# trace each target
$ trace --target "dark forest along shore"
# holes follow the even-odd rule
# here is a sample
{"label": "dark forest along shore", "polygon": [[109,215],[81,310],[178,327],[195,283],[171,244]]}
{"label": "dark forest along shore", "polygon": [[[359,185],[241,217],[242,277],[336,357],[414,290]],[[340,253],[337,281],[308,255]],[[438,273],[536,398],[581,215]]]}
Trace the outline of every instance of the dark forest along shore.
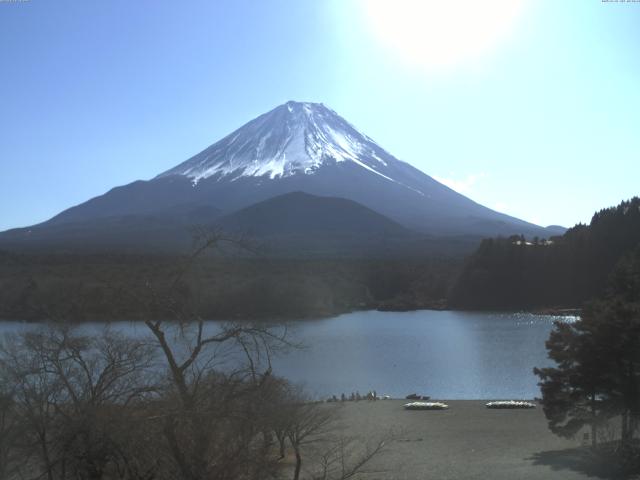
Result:
{"label": "dark forest along shore", "polygon": [[[530,399],[540,396],[537,379],[532,372],[533,367],[548,366],[550,362],[546,357],[545,342],[555,321],[573,321],[576,317],[543,315],[527,313],[497,313],[423,310],[406,312],[361,311],[320,320],[306,320],[288,324],[290,338],[302,346],[274,359],[273,372],[305,386],[311,395],[321,398],[358,391],[363,394],[374,389],[378,394],[402,398],[409,393],[417,391],[435,398],[458,399]],[[146,327],[140,323],[114,321],[112,325],[133,335],[147,335]],[[2,322],[0,332],[17,331],[30,325],[17,322]],[[88,323],[79,328],[101,330],[105,323]]]}

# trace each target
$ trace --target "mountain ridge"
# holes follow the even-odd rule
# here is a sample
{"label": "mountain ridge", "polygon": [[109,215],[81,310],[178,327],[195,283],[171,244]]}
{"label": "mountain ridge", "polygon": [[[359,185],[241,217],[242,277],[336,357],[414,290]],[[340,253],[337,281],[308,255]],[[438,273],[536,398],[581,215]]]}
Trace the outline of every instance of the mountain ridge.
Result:
{"label": "mountain ridge", "polygon": [[280,195],[246,207],[219,219],[218,225],[234,231],[246,231],[250,234],[263,235],[280,235],[290,233],[322,233],[339,232],[343,234],[376,234],[401,235],[417,235],[399,224],[376,212],[353,201],[337,197],[322,197],[298,191]]}
{"label": "mountain ridge", "polygon": [[[332,110],[322,104],[290,101],[250,121],[192,157],[148,180],[138,180],[126,185],[115,187],[103,194],[66,210],[37,226],[40,231],[54,227],[63,234],[65,224],[90,227],[101,220],[121,217],[150,216],[161,219],[185,206],[192,210],[216,211],[223,216],[277,196],[293,192],[304,192],[314,196],[343,198],[357,203],[411,230],[432,236],[468,235],[477,237],[518,234],[546,237],[556,232],[489,209],[452,190],[406,162],[399,160]],[[36,226],[10,231],[13,239],[22,232],[27,235]]]}

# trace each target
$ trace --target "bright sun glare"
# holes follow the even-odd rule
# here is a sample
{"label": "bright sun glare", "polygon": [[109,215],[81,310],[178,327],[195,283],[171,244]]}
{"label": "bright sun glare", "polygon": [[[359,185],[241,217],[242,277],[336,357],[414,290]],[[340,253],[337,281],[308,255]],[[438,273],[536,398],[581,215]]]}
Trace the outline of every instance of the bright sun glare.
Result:
{"label": "bright sun glare", "polygon": [[430,69],[453,66],[477,59],[507,37],[524,8],[526,0],[362,0],[362,6],[365,11],[374,34],[396,55],[409,64]]}

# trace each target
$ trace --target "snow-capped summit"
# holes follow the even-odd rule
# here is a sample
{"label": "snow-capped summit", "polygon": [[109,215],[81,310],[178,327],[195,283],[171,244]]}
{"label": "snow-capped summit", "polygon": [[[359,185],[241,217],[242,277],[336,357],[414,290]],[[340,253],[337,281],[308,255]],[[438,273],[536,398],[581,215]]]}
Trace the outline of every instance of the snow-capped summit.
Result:
{"label": "snow-capped summit", "polygon": [[389,162],[398,161],[367,136],[361,133],[334,111],[319,103],[290,101],[256,118],[183,163],[159,175],[163,177],[179,174],[188,177],[195,183],[212,176],[237,178],[244,177],[267,177],[271,179],[287,177],[298,174],[313,175],[323,166],[343,162],[351,162],[372,173],[391,181],[387,167]]}
{"label": "snow-capped summit", "polygon": [[[147,181],[137,181],[121,186],[61,213],[37,227],[44,237],[55,234],[73,236],[76,231],[90,232],[102,242],[106,234],[95,234],[95,225],[108,225],[107,231],[121,231],[116,226],[137,226],[139,234],[152,235],[142,227],[154,218],[158,227],[174,233],[176,218],[183,224],[210,224],[214,218],[231,215],[251,206],[285,195],[287,207],[275,212],[284,202],[268,203],[270,214],[299,219],[309,215],[312,222],[317,212],[309,207],[312,202],[299,201],[304,197],[287,195],[295,191],[315,196],[340,198],[355,202],[411,230],[435,236],[447,235],[482,236],[521,234],[545,237],[547,232],[540,227],[489,209],[450,189],[408,163],[400,161],[333,111],[320,103],[287,102],[254,119],[189,159]],[[33,228],[13,234],[22,241],[33,236]],[[263,209],[254,209],[251,218],[258,219]],[[330,225],[318,218],[318,225]],[[430,163],[439,162],[438,158],[429,158]],[[120,240],[127,236],[121,233],[116,236]]]}

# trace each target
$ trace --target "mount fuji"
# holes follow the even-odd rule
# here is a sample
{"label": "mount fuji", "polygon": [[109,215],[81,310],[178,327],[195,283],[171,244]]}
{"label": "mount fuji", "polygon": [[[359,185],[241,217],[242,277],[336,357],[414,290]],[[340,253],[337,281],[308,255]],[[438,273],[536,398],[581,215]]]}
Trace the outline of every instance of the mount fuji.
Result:
{"label": "mount fuji", "polygon": [[[183,236],[187,225],[239,225],[233,216],[250,206],[281,196],[284,200],[267,204],[255,211],[282,207],[283,203],[300,201],[301,196],[288,194],[299,192],[321,198],[313,201],[314,208],[310,215],[322,216],[322,197],[340,198],[359,205],[349,210],[355,215],[366,210],[374,211],[367,218],[380,220],[380,235],[387,231],[390,223],[397,225],[396,232],[415,232],[432,237],[451,236],[487,236],[520,234],[543,237],[563,232],[557,229],[550,230],[489,209],[452,190],[409,164],[396,158],[333,111],[322,104],[290,101],[256,118],[189,159],[147,181],[138,181],[114,188],[108,192],[62,212],[46,222],[30,227],[11,230],[0,234],[0,246],[92,245],[97,242],[105,246],[125,247],[129,244],[153,245]],[[327,215],[333,215],[335,211],[328,207]],[[251,225],[242,224],[250,231]]]}

